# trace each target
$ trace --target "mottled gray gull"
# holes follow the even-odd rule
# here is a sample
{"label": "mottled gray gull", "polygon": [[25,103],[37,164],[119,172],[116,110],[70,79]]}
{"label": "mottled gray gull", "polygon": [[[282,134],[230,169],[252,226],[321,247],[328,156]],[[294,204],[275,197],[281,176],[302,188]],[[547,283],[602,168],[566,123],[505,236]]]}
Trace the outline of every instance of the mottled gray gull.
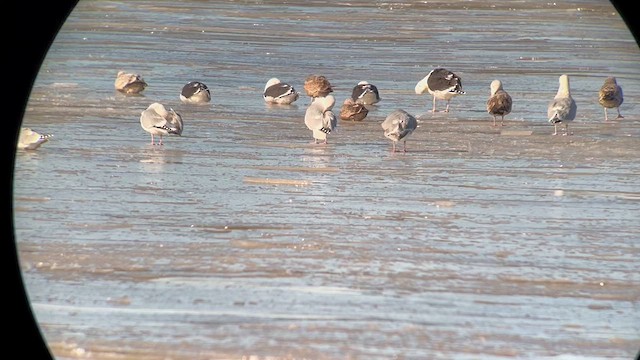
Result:
{"label": "mottled gray gull", "polygon": [[158,135],[160,138],[158,145],[162,145],[163,136],[171,134],[181,136],[183,129],[183,121],[181,115],[177,113],[170,107],[168,111],[161,103],[152,103],[148,108],[141,113],[140,122],[143,129],[151,134],[151,145],[155,145],[154,139],[154,135]]}
{"label": "mottled gray gull", "polygon": [[183,103],[188,104],[196,104],[200,105],[209,103],[211,100],[211,92],[209,88],[203,83],[198,81],[192,81],[183,86],[180,95],[180,99]]}
{"label": "mottled gray gull", "polygon": [[553,100],[549,103],[547,112],[548,116],[548,121],[554,125],[554,131],[553,135],[557,135],[557,128],[558,124],[564,124],[565,130],[564,135],[570,135],[568,128],[568,122],[573,121],[576,115],[577,107],[575,102],[571,96],[569,79],[568,75],[564,74],[559,77],[559,87],[556,95]]}
{"label": "mottled gray gull", "polygon": [[423,94],[427,92],[433,96],[433,105],[432,112],[436,112],[436,99],[448,101],[444,112],[449,112],[449,102],[454,96],[465,94],[465,93],[462,89],[461,78],[449,70],[442,68],[435,68],[416,84],[415,89],[416,94]]}
{"label": "mottled gray gull", "polygon": [[504,124],[504,116],[510,114],[512,109],[512,99],[510,95],[503,89],[502,82],[496,79],[491,82],[490,87],[490,96],[488,100],[486,105],[487,111],[493,118],[493,126],[496,126],[496,120],[497,116],[501,116],[501,126],[505,125]]}
{"label": "mottled gray gull", "polygon": [[287,83],[283,82],[277,78],[272,78],[268,80],[265,86],[263,94],[263,98],[266,102],[270,104],[289,105],[298,100],[299,94],[292,85]]}
{"label": "mottled gray gull", "polygon": [[401,109],[397,109],[388,115],[381,125],[384,131],[384,136],[391,140],[392,140],[392,151],[396,153],[396,145],[398,141],[403,140],[403,151],[406,152],[406,141],[408,136],[412,134],[417,127],[417,122],[416,118],[405,111]]}
{"label": "mottled gray gull", "polygon": [[306,111],[304,120],[307,127],[313,132],[314,142],[316,144],[320,142],[326,144],[327,142],[327,135],[335,129],[337,125],[337,118],[332,111],[332,109],[335,103],[335,99],[331,94],[323,97],[318,97],[312,100],[312,102],[308,107]]}
{"label": "mottled gray gull", "polygon": [[622,88],[618,85],[615,77],[609,77],[605,79],[603,86],[599,89],[599,103],[604,109],[605,121],[609,121],[608,120],[607,108],[616,108],[618,115],[615,119],[624,118],[620,113],[619,107],[623,102],[623,93]]}

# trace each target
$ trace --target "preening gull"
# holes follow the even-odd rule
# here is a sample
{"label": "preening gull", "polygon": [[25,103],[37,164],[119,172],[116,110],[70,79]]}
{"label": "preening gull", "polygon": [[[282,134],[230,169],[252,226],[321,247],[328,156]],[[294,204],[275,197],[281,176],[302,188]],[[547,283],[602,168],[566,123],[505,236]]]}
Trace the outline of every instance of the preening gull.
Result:
{"label": "preening gull", "polygon": [[139,74],[131,73],[127,73],[123,71],[119,71],[116,78],[115,83],[115,89],[120,92],[127,94],[138,94],[142,92],[148,85],[145,81]]}
{"label": "preening gull", "polygon": [[364,120],[367,115],[369,111],[363,104],[356,103],[352,98],[347,98],[344,102],[341,109],[340,114],[340,120],[360,121]]}
{"label": "preening gull", "polygon": [[615,77],[609,77],[605,79],[603,86],[599,89],[599,103],[604,109],[605,121],[609,121],[608,120],[607,108],[616,108],[618,115],[615,119],[624,118],[620,113],[619,107],[623,102],[623,93],[622,88],[618,85]]}
{"label": "preening gull", "polygon": [[572,121],[575,119],[577,107],[575,102],[571,96],[570,89],[570,84],[568,75],[564,74],[559,77],[559,87],[556,95],[553,100],[549,103],[547,112],[548,116],[548,121],[554,125],[554,131],[553,135],[557,135],[557,128],[558,124],[564,124],[565,128],[565,131],[563,135],[569,135],[568,128],[568,122]]}
{"label": "preening gull", "polygon": [[264,89],[263,96],[265,102],[272,104],[287,105],[291,104],[296,101],[299,97],[299,93],[289,84],[281,81],[277,78],[271,78],[266,84]]}
{"label": "preening gull", "polygon": [[316,144],[320,142],[327,144],[327,135],[335,129],[337,125],[337,119],[335,115],[332,111],[332,109],[335,103],[335,98],[331,95],[327,95],[327,96],[315,98],[306,110],[304,120],[307,127],[313,132],[314,142]]}
{"label": "preening gull", "polygon": [[496,79],[491,82],[490,87],[490,96],[487,102],[486,107],[489,114],[493,116],[493,126],[496,126],[496,120],[497,116],[501,116],[501,126],[505,125],[504,124],[504,117],[510,113],[512,109],[512,98],[503,88],[501,81]]}
{"label": "preening gull", "polygon": [[334,91],[330,83],[326,77],[321,75],[311,75],[305,79],[304,88],[307,95],[313,99],[319,97],[326,97],[330,93]]}
{"label": "preening gull", "polygon": [[444,112],[449,112],[449,102],[454,96],[465,94],[465,93],[462,89],[461,78],[449,70],[442,68],[436,68],[416,84],[415,89],[416,94],[422,94],[427,92],[433,96],[433,105],[432,112],[436,112],[436,99],[448,101]]}
{"label": "preening gull", "polygon": [[408,136],[412,134],[417,127],[417,122],[416,118],[405,111],[401,109],[397,109],[388,115],[381,125],[384,131],[384,136],[391,140],[392,140],[392,151],[396,153],[396,146],[398,141],[403,140],[403,151],[406,152],[406,140]]}
{"label": "preening gull", "polygon": [[204,83],[197,81],[192,81],[183,86],[181,92],[180,99],[183,103],[190,104],[205,104],[211,102],[211,94],[210,90]]}
{"label": "preening gull", "polygon": [[161,139],[157,145],[162,145],[163,135],[167,135],[171,134],[181,136],[183,129],[183,121],[181,115],[177,113],[170,107],[168,111],[161,103],[152,103],[148,108],[141,113],[140,122],[143,129],[151,134],[151,145],[155,145],[154,139],[154,135],[158,135]]}
{"label": "preening gull", "polygon": [[370,105],[375,104],[381,100],[379,94],[378,88],[374,85],[366,81],[361,81],[353,88],[351,97],[357,104]]}
{"label": "preening gull", "polygon": [[27,127],[21,127],[19,135],[17,144],[17,148],[23,150],[32,150],[36,149],[42,145],[43,143],[47,142],[49,138],[53,136],[52,134],[41,134]]}

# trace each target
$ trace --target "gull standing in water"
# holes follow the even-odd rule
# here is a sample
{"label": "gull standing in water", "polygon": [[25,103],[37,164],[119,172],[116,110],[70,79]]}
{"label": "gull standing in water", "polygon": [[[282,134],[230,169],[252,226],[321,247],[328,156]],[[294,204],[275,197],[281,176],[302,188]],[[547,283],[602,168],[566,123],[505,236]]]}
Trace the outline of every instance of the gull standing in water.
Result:
{"label": "gull standing in water", "polygon": [[493,80],[490,85],[490,96],[487,102],[486,108],[489,114],[493,116],[493,126],[496,126],[496,120],[497,116],[501,116],[501,126],[504,126],[504,117],[510,113],[512,109],[512,99],[510,95],[504,90],[502,84],[500,80]]}
{"label": "gull standing in water", "polygon": [[564,74],[559,77],[559,87],[556,95],[553,100],[549,104],[547,113],[548,117],[548,121],[554,125],[554,131],[553,135],[557,135],[557,128],[558,124],[564,124],[565,130],[564,135],[570,135],[568,128],[568,122],[573,121],[576,115],[577,107],[575,102],[571,96],[570,89],[570,84],[568,75]]}
{"label": "gull standing in water", "polygon": [[277,78],[272,78],[266,83],[263,94],[263,98],[267,103],[274,104],[285,105],[289,105],[298,100],[299,94],[294,87],[287,83],[282,82]]}
{"label": "gull standing in water", "polygon": [[160,139],[157,145],[162,145],[163,136],[171,134],[181,136],[183,129],[183,121],[181,115],[177,113],[170,107],[168,111],[161,103],[152,103],[148,108],[141,113],[140,122],[143,129],[151,134],[151,145],[156,145],[154,141],[154,135],[158,135]]}
{"label": "gull standing in water", "polygon": [[618,115],[615,119],[624,118],[620,113],[619,107],[623,102],[623,93],[622,88],[618,85],[615,77],[609,77],[605,79],[603,86],[599,89],[599,103],[604,109],[605,121],[609,121],[608,120],[607,108],[616,108]]}
{"label": "gull standing in water", "polygon": [[392,152],[396,152],[396,145],[398,141],[403,140],[403,152],[406,152],[406,140],[408,136],[412,134],[417,127],[417,122],[416,118],[405,111],[401,109],[397,109],[387,116],[381,126],[383,128],[385,137],[392,140]]}
{"label": "gull standing in water", "polygon": [[315,98],[306,110],[304,120],[308,129],[312,130],[315,144],[320,143],[327,144],[327,135],[335,129],[337,125],[337,119],[335,115],[332,111],[332,109],[335,103],[335,99],[332,95],[330,95]]}
{"label": "gull standing in water", "polygon": [[139,74],[131,73],[127,73],[123,71],[118,71],[114,85],[116,90],[123,93],[128,94],[138,94],[142,92],[148,85],[145,81]]}
{"label": "gull standing in water", "polygon": [[447,104],[444,112],[449,112],[449,102],[454,97],[465,93],[462,89],[461,78],[449,70],[442,68],[435,68],[416,84],[415,89],[415,94],[423,94],[427,92],[433,96],[433,105],[432,112],[436,112],[436,99],[445,100]]}

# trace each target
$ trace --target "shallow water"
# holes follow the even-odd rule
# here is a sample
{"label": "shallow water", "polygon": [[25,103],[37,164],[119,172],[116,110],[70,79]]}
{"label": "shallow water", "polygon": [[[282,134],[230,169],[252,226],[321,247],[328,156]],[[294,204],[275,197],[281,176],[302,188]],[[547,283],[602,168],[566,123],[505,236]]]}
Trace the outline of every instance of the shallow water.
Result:
{"label": "shallow water", "polygon": [[[34,315],[56,359],[391,359],[517,359],[630,359],[636,354],[640,337],[639,216],[640,96],[640,51],[615,9],[605,1],[539,2],[535,1],[386,3],[359,1],[328,5],[323,2],[134,2],[80,1],[61,30],[45,60],[28,103],[23,124],[55,136],[36,151],[16,154],[14,217],[19,256]],[[365,79],[377,85],[383,99],[362,123],[341,122],[326,146],[314,146],[302,119],[309,100],[304,94],[293,106],[267,107],[260,98],[265,82],[274,75],[301,90],[305,76],[314,73],[325,74],[335,87],[336,111],[358,81]],[[414,94],[413,86],[435,66],[444,66],[460,75],[467,94],[451,100],[451,113],[430,113],[431,98]],[[139,113],[156,100],[181,112],[185,122],[184,136],[165,138],[165,146],[153,146],[139,124]],[[569,73],[579,115],[570,126],[573,136],[550,136],[554,128],[546,122],[546,104],[554,97],[561,73]],[[408,153],[392,153],[379,125],[397,107],[417,115],[420,125],[407,142]],[[484,108],[491,80],[499,77],[515,102],[505,127],[494,128]],[[605,123],[596,94],[605,77],[614,74],[625,93],[621,119]],[[140,72],[150,84],[143,96],[128,97],[114,93],[113,82],[118,69]],[[214,92],[211,106],[187,106],[178,102],[180,88],[191,79],[205,82]]]}

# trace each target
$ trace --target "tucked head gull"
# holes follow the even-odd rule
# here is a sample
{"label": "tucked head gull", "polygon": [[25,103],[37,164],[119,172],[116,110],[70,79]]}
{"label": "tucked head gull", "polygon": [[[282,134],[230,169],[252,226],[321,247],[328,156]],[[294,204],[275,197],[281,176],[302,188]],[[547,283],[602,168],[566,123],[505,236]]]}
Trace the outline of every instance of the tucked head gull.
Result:
{"label": "tucked head gull", "polygon": [[141,113],[140,122],[142,128],[146,131],[151,134],[151,145],[156,145],[154,139],[154,135],[158,135],[160,139],[157,145],[162,145],[163,136],[171,134],[181,136],[183,129],[183,121],[181,115],[177,113],[170,107],[168,111],[162,104],[156,102],[151,104],[148,108]]}
{"label": "tucked head gull", "polygon": [[433,103],[432,112],[436,112],[436,99],[445,100],[447,104],[444,112],[449,112],[449,102],[454,97],[465,93],[462,89],[461,78],[449,70],[442,68],[436,68],[430,72],[421,80],[416,84],[415,89],[416,94],[422,94],[427,92],[433,96]]}
{"label": "tucked head gull", "polygon": [[548,121],[554,125],[554,131],[553,135],[557,135],[557,128],[558,124],[564,124],[565,130],[564,135],[570,135],[568,128],[568,122],[572,121],[575,119],[577,108],[575,101],[571,96],[569,79],[568,75],[564,74],[559,77],[559,85],[557,93],[553,100],[549,103],[547,113],[548,117]]}
{"label": "tucked head gull", "polygon": [[208,87],[204,83],[197,81],[192,81],[183,86],[180,95],[180,99],[183,103],[190,104],[208,104],[211,100],[211,93]]}
{"label": "tucked head gull", "polygon": [[342,106],[340,113],[340,120],[360,121],[364,120],[367,115],[369,111],[363,104],[357,103],[351,98],[346,98]]}
{"label": "tucked head gull", "polygon": [[353,88],[351,97],[356,104],[370,105],[378,103],[381,99],[379,93],[378,88],[374,85],[366,81],[361,81]]}
{"label": "tucked head gull", "polygon": [[299,93],[296,91],[294,87],[287,83],[282,82],[277,78],[272,78],[268,80],[265,86],[263,94],[263,98],[266,103],[272,104],[285,105],[289,105],[296,101],[299,97]]}
{"label": "tucked head gull", "polygon": [[333,88],[329,81],[325,76],[321,75],[310,75],[305,79],[304,88],[307,95],[313,99],[319,97],[324,97],[328,95],[333,92]]}
{"label": "tucked head gull", "polygon": [[148,85],[145,81],[139,74],[131,73],[127,73],[124,71],[118,71],[114,85],[116,90],[125,94],[138,94],[142,92]]}
{"label": "tucked head gull", "polygon": [[486,107],[489,114],[493,116],[493,126],[496,126],[496,120],[497,116],[501,116],[501,126],[505,125],[504,124],[504,117],[510,113],[512,109],[512,99],[510,95],[503,89],[502,82],[496,79],[491,82],[490,87],[490,96],[487,102]]}

